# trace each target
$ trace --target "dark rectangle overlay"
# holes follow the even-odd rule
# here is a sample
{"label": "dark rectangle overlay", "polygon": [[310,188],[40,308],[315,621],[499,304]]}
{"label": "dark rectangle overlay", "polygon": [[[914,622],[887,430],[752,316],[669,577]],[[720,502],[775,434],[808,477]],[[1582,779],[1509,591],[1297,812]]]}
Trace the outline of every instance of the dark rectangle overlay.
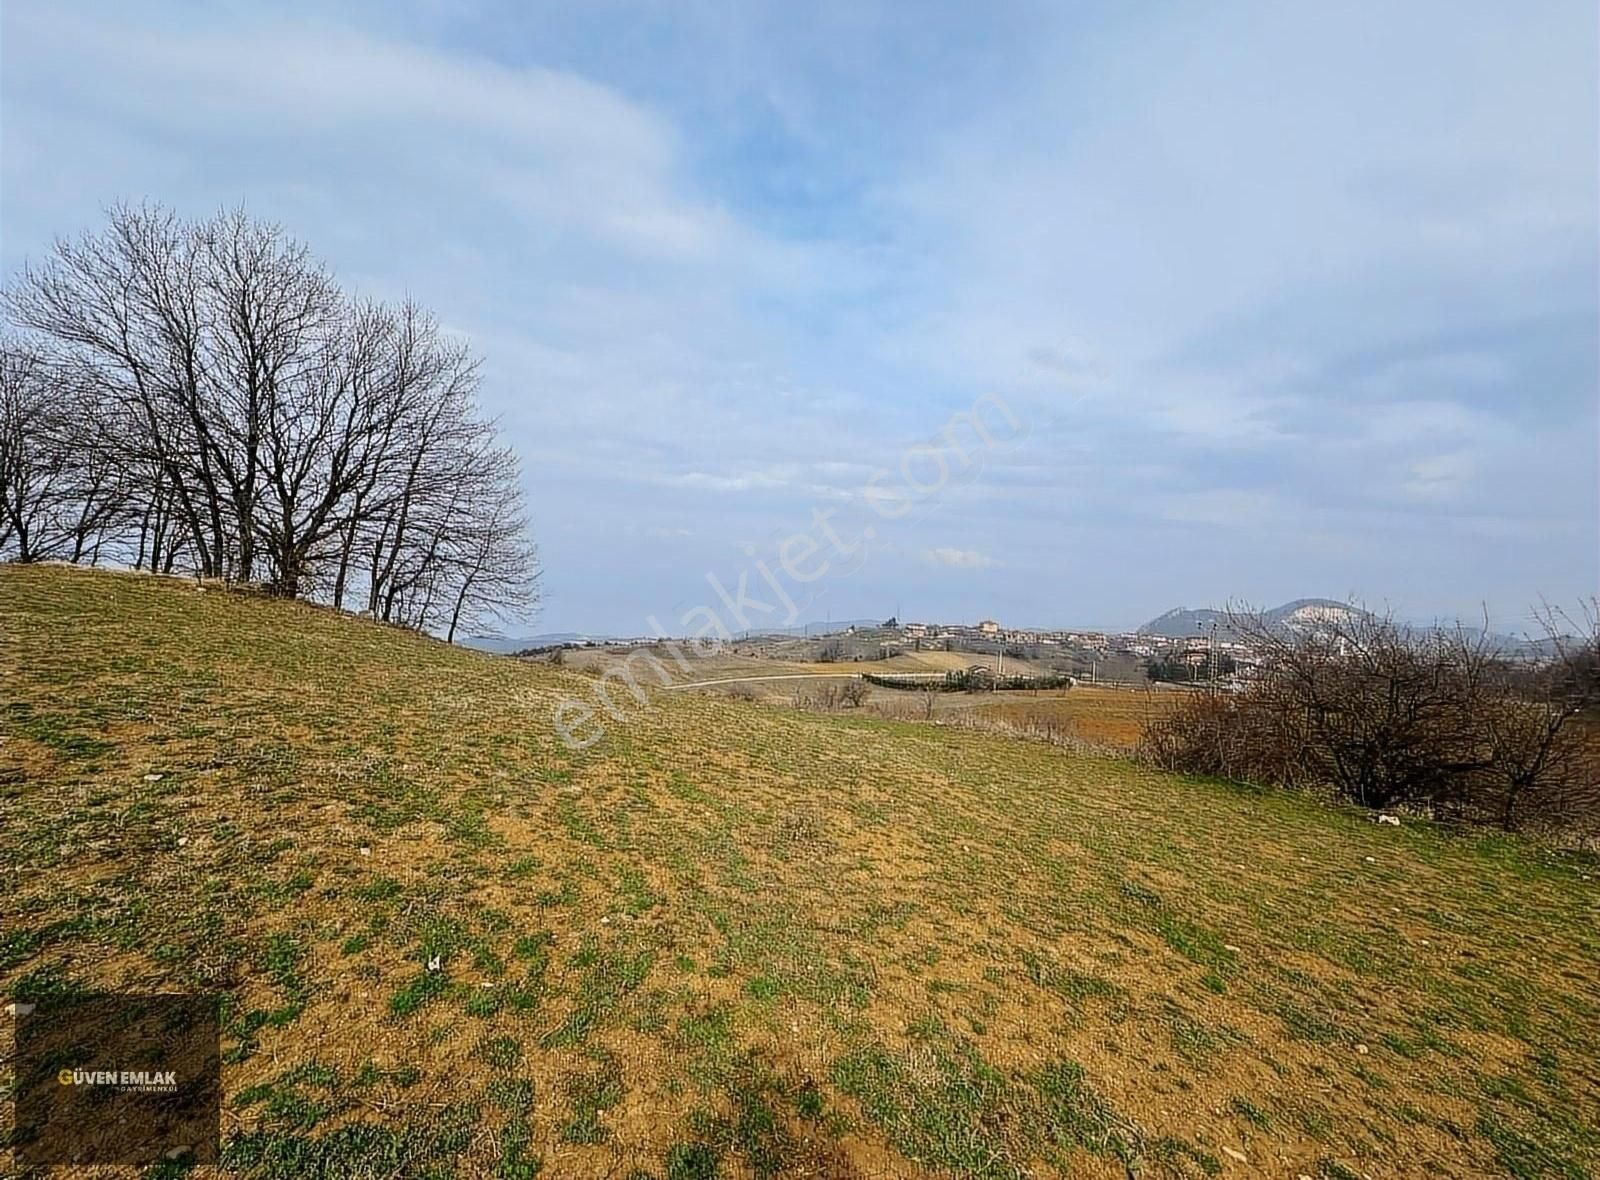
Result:
{"label": "dark rectangle overlay", "polygon": [[167,1159],[214,1165],[219,1159],[221,1080],[219,1000],[214,996],[155,994],[98,994],[45,998],[16,1004],[15,1155],[23,1165],[90,1164],[148,1164]]}

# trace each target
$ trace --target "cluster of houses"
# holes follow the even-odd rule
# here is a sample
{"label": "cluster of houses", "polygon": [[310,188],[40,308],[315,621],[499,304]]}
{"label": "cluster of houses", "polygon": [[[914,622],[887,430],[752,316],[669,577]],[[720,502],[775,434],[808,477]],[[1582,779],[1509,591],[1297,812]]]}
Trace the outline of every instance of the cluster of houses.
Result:
{"label": "cluster of houses", "polygon": [[1027,656],[1048,655],[1054,650],[1103,658],[1120,654],[1134,659],[1175,661],[1196,669],[1212,667],[1224,657],[1238,675],[1247,675],[1258,661],[1248,645],[1209,635],[1178,638],[1134,632],[1119,633],[1062,629],[1051,630],[1008,628],[989,618],[974,624],[907,623],[899,628],[899,639],[886,645],[896,650],[993,650],[996,646],[1021,649]]}
{"label": "cluster of houses", "polygon": [[1007,628],[992,619],[979,621],[976,625],[911,623],[902,626],[901,633],[905,639],[924,641],[924,647],[937,648],[941,642],[977,641],[1031,647],[1105,648],[1110,643],[1124,639],[1144,638],[1137,636],[1111,636],[1098,632],[1063,630],[1042,630]]}

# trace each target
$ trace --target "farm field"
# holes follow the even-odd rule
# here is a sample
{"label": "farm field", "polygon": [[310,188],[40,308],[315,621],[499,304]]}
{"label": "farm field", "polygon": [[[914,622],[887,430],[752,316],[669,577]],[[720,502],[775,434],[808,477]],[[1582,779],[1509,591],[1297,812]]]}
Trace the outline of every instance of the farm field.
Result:
{"label": "farm field", "polygon": [[[891,719],[990,724],[1028,734],[1079,739],[1092,745],[1132,750],[1148,720],[1166,714],[1180,698],[1182,691],[1158,685],[1134,688],[1081,684],[1070,690],[938,693],[930,703],[919,693],[867,684],[862,708],[867,714]],[[665,652],[658,655],[676,683],[704,685],[695,691],[782,704],[813,699],[820,684],[847,682],[863,673],[933,675],[981,664],[998,668],[1001,662],[993,655],[941,651],[908,653],[880,661],[828,663],[766,658],[732,652],[692,659],[692,673],[682,672]],[[619,664],[625,656],[618,651],[589,650],[567,653],[566,666],[595,674]],[[1003,668],[1015,674],[1046,675],[1050,670],[1030,661],[1007,659]],[[647,665],[639,664],[634,674],[640,683],[652,688],[657,683]],[[627,690],[619,686],[615,691],[620,699]]]}
{"label": "farm field", "polygon": [[[1593,1177],[1600,1162],[1600,866],[1515,839],[1456,835],[1416,822],[1393,828],[1295,796],[1235,788],[968,729],[784,708],[702,692],[659,693],[583,752],[560,743],[550,721],[562,698],[590,699],[594,680],[581,671],[479,654],[304,604],[247,597],[173,580],[42,566],[0,566],[0,991],[19,1000],[97,989],[200,990],[225,997],[225,1168],[247,1176],[902,1177]],[[1048,709],[1126,733],[1147,695],[1080,689],[1049,699],[975,702],[977,710]]]}
{"label": "farm field", "polygon": [[[598,672],[619,662],[635,651],[647,651],[661,661],[676,680],[711,680],[720,678],[778,676],[800,674],[823,674],[847,678],[863,673],[892,674],[929,674],[958,671],[977,665],[994,668],[1001,665],[1000,658],[992,654],[942,651],[906,652],[882,660],[838,661],[799,660],[747,653],[736,647],[716,654],[696,654],[687,658],[693,673],[683,673],[670,654],[661,648],[597,648],[575,649],[564,652],[564,665],[576,669]],[[1049,671],[1032,661],[1006,659],[1004,669],[1015,674],[1042,675]],[[643,665],[637,675],[642,682],[651,683],[652,673]]]}
{"label": "farm field", "polygon": [[1096,745],[1132,749],[1137,744],[1145,723],[1164,715],[1182,699],[1182,691],[1158,687],[1147,689],[1122,689],[1080,685],[1068,691],[990,694],[988,702],[973,706],[978,717],[1027,729],[1046,730],[1053,726],[1064,727],[1065,733]]}

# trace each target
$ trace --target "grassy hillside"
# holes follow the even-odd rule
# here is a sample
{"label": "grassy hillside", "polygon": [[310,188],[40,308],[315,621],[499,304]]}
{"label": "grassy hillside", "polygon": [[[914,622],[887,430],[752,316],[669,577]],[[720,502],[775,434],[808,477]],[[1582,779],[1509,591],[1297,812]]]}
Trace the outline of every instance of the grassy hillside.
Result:
{"label": "grassy hillside", "polygon": [[1389,828],[1287,796],[1239,791],[978,733],[670,693],[589,751],[570,753],[550,730],[553,702],[593,684],[578,674],[467,652],[329,612],[128,575],[0,566],[0,988],[13,995],[95,987],[212,989],[227,994],[225,1147],[232,1168],[255,1175],[735,1176],[1592,1176],[1600,1159],[1600,870],[1510,841],[1454,838],[1421,825]]}

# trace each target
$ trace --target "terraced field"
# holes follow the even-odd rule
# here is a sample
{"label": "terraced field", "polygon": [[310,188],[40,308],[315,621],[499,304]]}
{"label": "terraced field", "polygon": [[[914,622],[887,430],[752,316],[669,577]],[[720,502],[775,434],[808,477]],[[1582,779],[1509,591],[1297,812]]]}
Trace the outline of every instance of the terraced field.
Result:
{"label": "terraced field", "polygon": [[254,1176],[1041,1176],[1588,1177],[1600,1161],[1600,868],[1514,840],[1457,836],[1418,823],[1394,829],[1296,797],[1183,779],[987,733],[666,693],[579,753],[555,738],[552,709],[594,683],[578,673],[477,654],[325,611],[135,575],[0,566],[0,989],[22,1000],[117,988],[209,991],[223,997],[227,1169]]}

